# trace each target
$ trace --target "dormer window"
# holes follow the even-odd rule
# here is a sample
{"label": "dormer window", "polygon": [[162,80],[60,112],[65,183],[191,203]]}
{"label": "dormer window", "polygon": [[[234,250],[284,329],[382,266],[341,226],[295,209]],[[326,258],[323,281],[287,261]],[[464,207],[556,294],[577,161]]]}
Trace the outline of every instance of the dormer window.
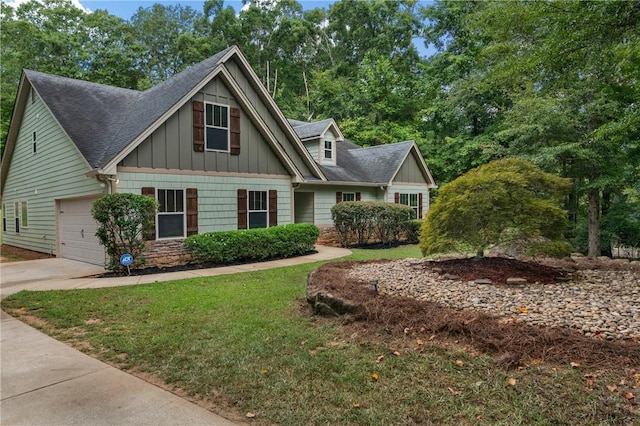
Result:
{"label": "dormer window", "polygon": [[330,140],[324,140],[324,158],[329,160],[333,159],[333,156],[334,142]]}

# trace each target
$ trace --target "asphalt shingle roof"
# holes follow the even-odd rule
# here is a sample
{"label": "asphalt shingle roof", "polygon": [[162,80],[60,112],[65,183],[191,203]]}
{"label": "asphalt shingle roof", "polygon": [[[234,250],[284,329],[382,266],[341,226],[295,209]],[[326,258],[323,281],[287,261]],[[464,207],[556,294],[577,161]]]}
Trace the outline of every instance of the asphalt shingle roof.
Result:
{"label": "asphalt shingle roof", "polygon": [[163,82],[143,92],[115,87],[25,70],[26,76],[88,162],[94,168],[101,168],[112,160],[126,147],[203,80],[219,63],[230,47]]}
{"label": "asphalt shingle roof", "polygon": [[330,124],[333,120],[328,119],[316,122],[304,122],[296,120],[288,119],[289,123],[291,124],[299,138],[302,140],[315,137],[320,137]]}

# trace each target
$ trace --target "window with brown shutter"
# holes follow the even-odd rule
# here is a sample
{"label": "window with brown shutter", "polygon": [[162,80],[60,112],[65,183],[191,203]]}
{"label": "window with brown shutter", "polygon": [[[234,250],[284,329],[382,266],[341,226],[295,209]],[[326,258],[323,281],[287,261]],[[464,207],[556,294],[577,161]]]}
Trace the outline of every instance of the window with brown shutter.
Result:
{"label": "window with brown shutter", "polygon": [[[153,223],[148,233],[144,236],[145,240],[156,240],[156,216],[154,211],[153,219]],[[152,197],[150,198],[156,199],[156,193],[154,187],[143,187],[141,190],[142,195]]]}
{"label": "window with brown shutter", "polygon": [[398,204],[399,202],[400,204],[400,195],[397,191],[394,195],[394,203]]}
{"label": "window with brown shutter", "polygon": [[230,108],[230,155],[239,155],[241,143],[240,142],[240,108]]}
{"label": "window with brown shutter", "polygon": [[418,218],[421,219],[423,218],[423,193],[420,192],[418,195]]}
{"label": "window with brown shutter", "polygon": [[277,217],[277,190],[269,190],[268,197],[269,195],[269,221],[268,225],[269,227],[273,226],[277,226],[278,222]]}
{"label": "window with brown shutter", "polygon": [[356,192],[355,195],[355,200],[357,201],[361,201],[361,192]]}
{"label": "window with brown shutter", "polygon": [[186,193],[186,214],[187,236],[196,235],[198,234],[198,193],[197,188],[187,188]]}
{"label": "window with brown shutter", "polygon": [[342,192],[336,192],[336,203],[338,203],[342,202]]}
{"label": "window with brown shutter", "polygon": [[200,101],[193,101],[193,150],[196,152],[204,152],[205,140],[205,128],[204,124],[205,120],[204,113],[204,102]]}
{"label": "window with brown shutter", "polygon": [[238,229],[247,229],[247,189],[237,189],[237,205],[238,225]]}

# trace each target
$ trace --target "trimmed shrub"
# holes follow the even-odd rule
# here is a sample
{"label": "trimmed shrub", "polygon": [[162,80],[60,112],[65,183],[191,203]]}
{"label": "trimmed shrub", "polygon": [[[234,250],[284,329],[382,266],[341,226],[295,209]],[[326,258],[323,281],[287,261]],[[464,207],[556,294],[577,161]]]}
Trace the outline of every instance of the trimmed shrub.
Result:
{"label": "trimmed shrub", "polygon": [[134,262],[130,267],[135,268],[143,266],[146,260],[143,255],[145,247],[144,236],[153,225],[153,221],[157,207],[157,202],[153,199],[146,196],[128,193],[117,193],[101,196],[93,203],[91,212],[93,217],[99,225],[96,235],[100,242],[106,249],[109,260],[106,266],[109,270],[125,269],[119,262],[121,254],[129,253],[133,256]]}
{"label": "trimmed shrub", "polygon": [[190,236],[184,240],[185,247],[191,254],[196,262],[202,263],[229,264],[240,262],[262,261],[270,259],[292,257],[302,255],[312,251],[319,234],[319,229],[313,224],[290,224],[266,228],[243,230],[214,232]]}
{"label": "trimmed shrub", "polygon": [[422,219],[413,219],[405,222],[403,232],[407,243],[412,244],[418,244],[419,242],[420,231],[422,224]]}
{"label": "trimmed shrub", "polygon": [[342,246],[347,247],[354,245],[366,245],[373,236],[382,244],[392,244],[398,241],[402,233],[406,228],[406,224],[413,213],[413,209],[405,205],[381,202],[354,201],[356,202],[344,202],[334,205],[331,210],[334,225],[339,235]]}

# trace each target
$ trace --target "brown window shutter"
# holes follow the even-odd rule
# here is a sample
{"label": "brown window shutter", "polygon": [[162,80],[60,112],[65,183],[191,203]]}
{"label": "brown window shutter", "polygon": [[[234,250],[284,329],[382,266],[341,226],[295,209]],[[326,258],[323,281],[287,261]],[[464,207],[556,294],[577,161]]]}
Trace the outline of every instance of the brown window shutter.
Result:
{"label": "brown window shutter", "polygon": [[338,203],[342,202],[342,192],[336,192],[336,203]]}
{"label": "brown window shutter", "polygon": [[200,101],[193,101],[193,150],[196,152],[204,152],[205,142],[205,123],[204,102]]}
{"label": "brown window shutter", "polygon": [[198,234],[198,195],[197,188],[187,188],[186,193],[186,214],[187,232],[187,236],[196,235]]}
{"label": "brown window shutter", "polygon": [[[156,195],[155,188],[153,187],[143,187],[141,190],[142,195],[152,197],[150,198],[156,199]],[[145,237],[146,240],[155,240],[156,238],[156,230],[155,215],[154,213],[153,220],[153,224],[149,232]]]}
{"label": "brown window shutter", "polygon": [[268,196],[269,198],[269,212],[268,225],[269,227],[273,226],[277,226],[278,223],[277,218],[277,190],[269,190]]}
{"label": "brown window shutter", "polygon": [[355,195],[355,200],[357,201],[361,201],[361,192],[356,192]]}
{"label": "brown window shutter", "polygon": [[240,155],[240,108],[230,108],[230,155]]}
{"label": "brown window shutter", "polygon": [[247,189],[237,189],[237,203],[238,225],[238,229],[247,229],[247,208],[248,210],[247,201],[248,203],[247,196]]}
{"label": "brown window shutter", "polygon": [[420,192],[418,195],[418,218],[421,219],[422,219],[423,215],[423,194]]}
{"label": "brown window shutter", "polygon": [[399,193],[397,192],[395,192],[394,197],[394,203],[398,204],[399,202]]}

